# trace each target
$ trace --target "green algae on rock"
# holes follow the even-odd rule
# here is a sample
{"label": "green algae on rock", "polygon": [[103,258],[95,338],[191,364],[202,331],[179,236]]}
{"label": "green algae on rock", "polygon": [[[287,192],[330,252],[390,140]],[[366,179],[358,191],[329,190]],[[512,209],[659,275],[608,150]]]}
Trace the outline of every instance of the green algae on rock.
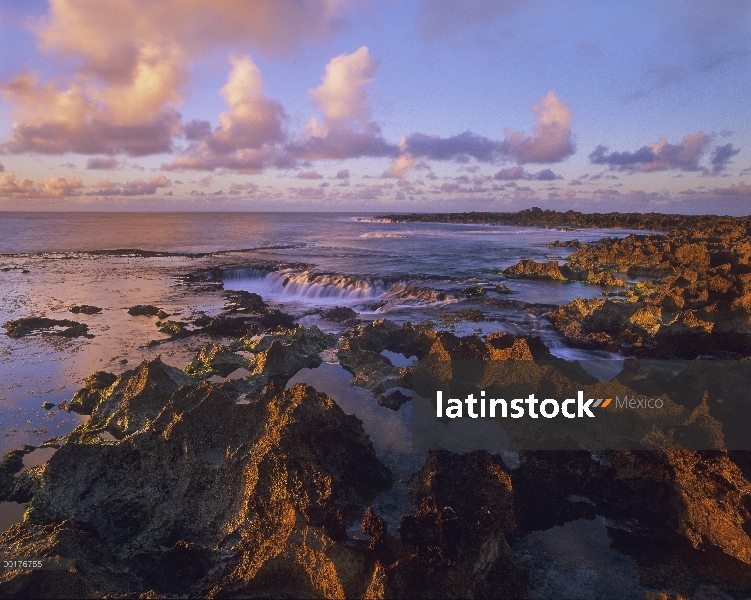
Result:
{"label": "green algae on rock", "polygon": [[69,312],[76,314],[80,313],[90,315],[97,314],[103,311],[98,307],[91,305],[83,304],[81,305],[74,305],[69,308]]}
{"label": "green algae on rock", "polygon": [[75,321],[64,319],[54,319],[42,317],[28,317],[6,322],[3,326],[6,330],[9,337],[19,338],[30,334],[39,333],[45,335],[52,335],[70,338],[83,337],[94,337],[88,333],[88,325]]}
{"label": "green algae on rock", "polygon": [[86,378],[84,387],[76,391],[68,405],[70,411],[86,415],[90,415],[99,404],[105,396],[107,389],[116,381],[117,376],[111,373],[103,371],[98,371]]}

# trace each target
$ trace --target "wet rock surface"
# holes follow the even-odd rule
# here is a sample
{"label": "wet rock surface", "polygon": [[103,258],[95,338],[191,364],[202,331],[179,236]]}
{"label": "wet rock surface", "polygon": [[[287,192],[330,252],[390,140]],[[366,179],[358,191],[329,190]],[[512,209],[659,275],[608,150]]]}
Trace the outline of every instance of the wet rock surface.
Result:
{"label": "wet rock surface", "polygon": [[574,252],[569,258],[568,266],[575,269],[614,269],[635,276],[651,277],[608,299],[579,299],[557,308],[549,314],[549,319],[570,344],[581,347],[605,349],[628,355],[661,358],[692,358],[704,354],[735,358],[751,354],[751,238],[742,220],[718,219],[718,223],[692,231],[677,231],[662,235],[631,235],[621,239],[605,239]]}
{"label": "wet rock surface", "polygon": [[549,261],[545,263],[538,263],[533,260],[521,260],[517,264],[502,270],[503,274],[509,277],[537,279],[545,279],[561,281],[571,281],[584,282],[604,286],[625,286],[625,282],[608,271],[596,268],[572,269],[570,264],[561,266],[555,261]]}
{"label": "wet rock surface", "polygon": [[27,317],[4,323],[3,325],[9,337],[18,338],[34,334],[58,336],[67,338],[88,337],[88,325],[79,322],[66,319],[54,319],[43,317]]}
{"label": "wet rock surface", "polygon": [[[376,456],[357,418],[345,415],[328,397],[304,385],[259,396],[251,403],[237,404],[234,390],[201,382],[174,387],[174,372],[154,360],[120,381],[120,414],[128,415],[127,423],[103,401],[91,416],[94,423],[116,424],[121,441],[85,440],[93,427],[87,423],[48,461],[31,496],[25,524],[15,526],[0,539],[0,549],[6,558],[32,552],[41,557],[86,546],[96,552],[75,552],[76,572],[4,572],[0,580],[0,594],[37,596],[59,579],[60,589],[72,595],[95,596],[139,592],[219,596],[292,594],[321,597],[362,595],[368,581],[353,581],[352,565],[366,567],[361,550],[336,543],[329,534],[332,519],[355,520],[378,493],[389,488],[394,478]],[[13,455],[3,462],[13,471],[19,458]],[[150,400],[162,399],[159,411],[142,397],[150,394]],[[131,396],[125,388],[141,385]]]}
{"label": "wet rock surface", "polygon": [[84,314],[91,315],[100,313],[102,310],[101,308],[91,305],[81,304],[83,305],[74,305],[69,308],[70,312],[76,314]]}
{"label": "wet rock surface", "polygon": [[[640,588],[622,597],[746,597],[751,595],[751,453],[743,451],[531,451],[521,452],[513,469],[498,455],[482,451],[458,454],[434,449],[406,483],[412,507],[393,531],[373,507],[376,496],[391,487],[394,477],[376,455],[357,418],[345,415],[331,399],[302,384],[285,391],[286,382],[298,369],[320,365],[320,351],[333,346],[335,339],[313,328],[294,327],[293,318],[269,307],[259,296],[245,292],[222,294],[212,272],[188,284],[208,285],[225,305],[223,314],[179,320],[186,331],[216,336],[197,350],[189,373],[153,359],[117,376],[102,370],[91,375],[70,403],[71,409],[93,416],[66,438],[53,442],[61,448],[46,464],[20,472],[32,446],[11,452],[0,463],[1,500],[30,503],[26,520],[0,536],[0,552],[6,556],[75,557],[75,571],[4,571],[0,577],[0,595],[7,597],[473,597],[553,597],[561,588],[535,588],[530,572],[547,554],[521,561],[515,549],[526,539],[528,552],[536,534],[573,523],[603,523],[608,547],[637,574]],[[385,350],[439,364],[447,359],[476,361],[552,359],[539,337],[505,334],[459,336],[422,327],[378,321],[345,332],[335,353],[356,384],[373,391],[379,403],[396,411],[409,400],[412,367],[398,367],[380,353]],[[632,286],[623,296],[596,300],[591,311],[569,320],[589,333],[602,332],[600,306],[633,304],[630,293],[646,306],[671,277],[683,277],[671,286],[699,290],[709,273],[742,282],[741,260],[724,275],[711,249],[709,261],[693,246],[677,253],[682,261],[639,259],[638,269],[652,268],[654,280]],[[722,403],[722,390],[706,398],[688,394],[679,408],[703,423],[736,423],[722,434],[739,440],[748,430],[748,418]],[[660,378],[626,370],[616,385],[641,393],[654,389]],[[584,269],[628,271],[626,261],[574,257]],[[739,299],[729,287],[722,302],[707,289],[707,300],[718,312]],[[645,348],[655,324],[646,311],[637,316]],[[249,376],[216,384],[199,379],[227,375],[239,365]],[[699,371],[678,382],[684,390],[699,389]],[[580,580],[563,597],[585,597],[587,579]],[[692,338],[676,329],[675,348]],[[360,521],[364,539],[351,537],[352,526]],[[600,341],[589,347],[614,348]],[[624,246],[623,257],[637,247]],[[716,279],[713,293],[724,288]],[[621,320],[621,307],[611,310]]]}

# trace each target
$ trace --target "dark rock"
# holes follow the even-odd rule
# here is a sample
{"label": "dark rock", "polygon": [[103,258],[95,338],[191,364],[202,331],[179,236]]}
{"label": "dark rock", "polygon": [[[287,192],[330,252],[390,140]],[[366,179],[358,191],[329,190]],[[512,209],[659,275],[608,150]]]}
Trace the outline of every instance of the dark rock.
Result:
{"label": "dark rock", "polygon": [[88,377],[85,381],[85,386],[77,391],[75,393],[68,406],[70,411],[81,414],[90,415],[103,398],[107,389],[116,381],[117,376],[111,373],[103,371],[97,371]]}
{"label": "dark rock", "polygon": [[510,294],[517,293],[504,284],[499,284],[493,287],[493,289],[498,293],[505,294]]}
{"label": "dark rock", "polygon": [[[252,404],[237,404],[219,388],[202,382],[177,389],[170,395],[162,395],[162,411],[145,426],[117,444],[82,444],[69,440],[47,463],[41,485],[30,500],[26,524],[14,528],[0,540],[0,553],[17,555],[58,544],[62,534],[69,536],[69,545],[61,555],[76,557],[76,575],[64,575],[86,593],[95,588],[114,596],[127,593],[180,594],[191,597],[222,596],[362,597],[372,576],[361,549],[342,540],[344,525],[359,517],[375,496],[391,486],[394,476],[380,463],[358,419],[347,415],[329,398],[304,385],[262,397]],[[33,585],[23,572],[3,572],[0,589],[39,590],[43,581],[53,585],[57,572],[40,571]],[[76,548],[74,543],[85,543],[96,552],[67,553]]]}
{"label": "dark rock", "polygon": [[260,324],[267,329],[274,329],[281,328],[286,329],[294,327],[294,317],[281,311],[275,309],[273,310],[269,309],[260,319]]}
{"label": "dark rock", "polygon": [[379,404],[396,411],[400,409],[402,405],[411,400],[411,396],[407,396],[399,390],[395,390],[387,394],[382,395],[378,399]]}
{"label": "dark rock", "polygon": [[188,331],[184,323],[177,321],[157,321],[156,325],[159,329],[160,332],[168,335],[172,338],[184,337]]}
{"label": "dark rock", "polygon": [[251,365],[248,359],[231,351],[225,346],[218,344],[211,343],[203,346],[186,368],[185,372],[189,375],[197,377],[206,378],[216,375],[224,378],[239,368],[251,369]]}
{"label": "dark rock", "polygon": [[89,315],[96,314],[102,312],[101,308],[95,306],[83,304],[84,305],[74,305],[70,307],[69,311],[75,314],[81,313]]}
{"label": "dark rock", "polygon": [[430,451],[422,469],[410,478],[410,499],[421,508],[416,513],[403,518],[399,531],[407,553],[389,570],[386,597],[410,597],[529,598],[529,575],[514,555],[507,541],[513,540],[515,530],[512,482],[499,457],[494,457],[483,451],[460,455],[444,451]]}
{"label": "dark rock", "polygon": [[157,316],[162,309],[153,305],[136,305],[129,308],[127,312],[132,316]]}
{"label": "dark rock", "polygon": [[[91,433],[106,430],[119,440],[143,427],[158,415],[164,407],[166,399],[179,388],[194,381],[181,370],[165,364],[158,357],[151,361],[144,361],[135,369],[124,371],[108,388],[99,388],[100,400],[92,414],[91,419],[69,436],[69,441],[75,441],[77,435],[87,432]],[[104,384],[111,376],[105,377],[95,373],[90,379],[97,377]]]}
{"label": "dark rock", "polygon": [[42,408],[46,410],[49,410],[55,407],[56,406],[55,403],[47,401],[46,401],[42,403]]}
{"label": "dark rock", "polygon": [[457,316],[462,319],[468,321],[477,322],[484,321],[485,317],[484,313],[480,310],[474,309],[468,309],[468,310],[457,311]]}
{"label": "dark rock", "polygon": [[327,310],[321,313],[322,318],[339,323],[344,323],[356,319],[359,314],[349,307],[336,307]]}
{"label": "dark rock", "polygon": [[484,296],[487,292],[482,286],[478,285],[473,286],[465,287],[460,290],[465,296],[470,298],[473,297],[477,297]]}
{"label": "dark rock", "polygon": [[15,502],[26,502],[33,495],[28,492],[34,488],[34,484],[37,478],[39,467],[36,472],[29,473],[30,469],[18,477],[14,476],[23,469],[23,457],[27,454],[35,450],[36,446],[26,445],[22,448],[12,450],[3,456],[2,460],[0,460],[0,502],[12,501]]}
{"label": "dark rock", "polygon": [[253,314],[263,314],[268,310],[268,306],[261,296],[257,294],[241,290],[234,290],[232,291],[225,291],[224,296],[228,299],[224,309],[229,313],[234,313],[241,312]]}
{"label": "dark rock", "polygon": [[[7,331],[9,337],[19,338],[36,332],[48,335],[53,335],[70,338],[81,337],[94,337],[88,334],[88,325],[70,320],[51,319],[43,317],[28,317],[12,321],[6,322],[3,326]],[[64,329],[53,329],[58,327]]]}
{"label": "dark rock", "polygon": [[382,318],[350,332],[340,345],[337,351],[341,366],[355,376],[351,384],[372,391],[378,403],[398,411],[406,396],[387,393],[394,388],[411,389],[411,379],[412,367],[395,367],[381,352],[385,350],[423,359],[439,360],[526,360],[554,358],[538,336],[516,336],[506,333],[489,335],[485,341],[476,336],[458,337],[448,332],[418,329],[409,324],[400,327]]}

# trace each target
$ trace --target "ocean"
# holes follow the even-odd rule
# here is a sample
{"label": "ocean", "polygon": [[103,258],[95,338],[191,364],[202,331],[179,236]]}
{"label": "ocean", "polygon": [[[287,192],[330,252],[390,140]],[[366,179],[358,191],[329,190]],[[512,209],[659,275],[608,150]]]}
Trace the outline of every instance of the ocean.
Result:
{"label": "ocean", "polygon": [[[158,355],[168,364],[183,369],[208,338],[199,336],[152,345],[147,342],[167,338],[155,328],[156,317],[131,317],[126,309],[137,304],[153,304],[165,310],[173,320],[188,321],[201,314],[216,315],[222,311],[226,300],[221,290],[197,290],[185,285],[182,275],[221,266],[225,290],[253,291],[306,326],[316,324],[326,332],[340,333],[347,326],[326,320],[320,313],[335,306],[352,308],[362,321],[386,318],[399,323],[431,321],[435,329],[449,329],[460,335],[501,331],[538,334],[556,356],[571,359],[620,359],[614,354],[568,348],[542,315],[554,306],[582,297],[600,297],[601,287],[578,283],[507,279],[497,271],[525,259],[565,262],[572,249],[547,246],[553,242],[577,239],[583,242],[632,233],[624,230],[571,229],[419,223],[396,224],[377,219],[375,214],[317,213],[0,213],[0,323],[34,315],[86,323],[90,337],[68,338],[40,334],[16,338],[0,335],[0,456],[11,449],[65,435],[87,418],[56,407],[70,398],[92,372],[102,370],[118,374]],[[369,391],[348,385],[352,377],[338,363],[334,352],[326,351],[321,367],[299,371],[287,385],[304,382],[332,397],[346,413],[358,416],[379,457],[396,474],[397,482],[373,502],[376,511],[387,519],[390,531],[397,531],[400,517],[412,510],[405,482],[424,463],[425,453],[410,450],[411,402],[394,411],[379,405]],[[627,587],[638,589],[636,574],[630,562],[615,566],[622,557],[610,550],[604,522],[581,522],[545,532],[544,546],[556,552],[573,543],[588,548],[596,540],[605,550],[590,561],[590,568],[610,574]],[[0,532],[22,519],[24,505],[0,502]],[[24,469],[44,463],[56,450],[42,447],[24,456]],[[72,314],[70,307],[85,303],[103,309],[99,314]],[[526,556],[532,537],[519,542],[518,556]],[[394,364],[408,364],[410,357],[387,353]],[[513,468],[514,455],[503,456]],[[45,410],[42,403],[52,403],[56,408]],[[565,562],[568,551],[554,560]],[[502,283],[511,293],[497,290]]]}

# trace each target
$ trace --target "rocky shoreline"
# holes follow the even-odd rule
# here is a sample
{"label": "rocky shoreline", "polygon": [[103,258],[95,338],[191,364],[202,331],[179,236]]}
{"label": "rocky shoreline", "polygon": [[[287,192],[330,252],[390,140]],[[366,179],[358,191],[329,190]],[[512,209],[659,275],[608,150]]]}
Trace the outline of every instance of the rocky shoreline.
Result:
{"label": "rocky shoreline", "polygon": [[692,229],[706,229],[719,226],[735,226],[747,229],[751,224],[751,218],[708,215],[696,215],[649,213],[583,213],[571,210],[562,212],[534,207],[516,212],[423,213],[379,215],[375,219],[396,223],[406,223],[410,222],[503,225],[560,228],[586,228],[625,229],[659,231],[672,231]]}
{"label": "rocky shoreline", "polygon": [[[156,305],[131,305],[128,318],[151,319],[164,336],[152,346],[196,338],[202,346],[178,369],[156,358],[119,373],[93,371],[65,408],[90,418],[67,435],[49,439],[38,446],[59,448],[46,463],[22,471],[23,459],[35,446],[15,449],[0,460],[0,500],[27,504],[24,520],[0,535],[0,553],[5,557],[74,558],[75,569],[55,571],[2,570],[0,592],[3,597],[49,597],[534,598],[534,570],[514,550],[526,536],[576,522],[604,519],[610,548],[634,566],[645,598],[723,598],[751,596],[751,450],[738,450],[748,432],[749,417],[726,402],[725,389],[708,387],[701,370],[707,358],[746,359],[751,353],[751,225],[747,219],[663,215],[621,216],[620,227],[668,231],[588,243],[550,243],[575,250],[563,265],[525,260],[503,271],[505,277],[585,282],[603,287],[603,298],[581,299],[553,308],[525,307],[545,315],[570,346],[611,351],[640,359],[689,358],[693,367],[677,377],[640,372],[631,360],[617,380],[606,385],[554,358],[538,336],[503,333],[459,336],[426,323],[360,322],[352,309],[331,307],[322,316],[344,328],[335,336],[270,306],[257,294],[222,290],[223,268],[214,266],[183,275],[179,281],[193,294],[209,292],[225,303],[220,313],[178,318]],[[357,387],[367,390],[390,415],[405,409],[414,387],[415,364],[395,365],[386,355],[393,352],[432,368],[439,379],[446,361],[472,361],[487,368],[502,361],[528,361],[528,381],[558,389],[569,382],[606,393],[637,395],[658,391],[667,395],[671,420],[661,424],[644,419],[633,432],[635,449],[597,451],[577,445],[564,450],[522,450],[513,458],[484,451],[458,453],[432,448],[419,468],[402,482],[375,447],[359,420],[312,386],[288,383],[298,371],[320,366],[323,352],[335,357]],[[398,484],[404,485],[412,509],[400,514],[394,531],[375,500]],[[70,324],[21,321],[6,324],[8,335],[53,334]],[[578,215],[564,226],[614,227],[613,215]],[[512,223],[554,226],[563,213],[540,215],[532,209]],[[691,435],[704,436],[706,450],[669,450]],[[451,222],[487,222],[481,212]],[[525,308],[523,302],[491,298],[487,302]],[[96,307],[83,306],[77,313],[98,314]]]}

